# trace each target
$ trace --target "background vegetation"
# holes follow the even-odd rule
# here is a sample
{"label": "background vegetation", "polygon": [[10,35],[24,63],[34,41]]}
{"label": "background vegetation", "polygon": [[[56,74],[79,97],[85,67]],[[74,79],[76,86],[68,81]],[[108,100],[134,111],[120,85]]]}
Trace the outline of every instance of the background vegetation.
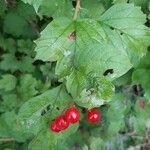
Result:
{"label": "background vegetation", "polygon": [[[29,149],[34,150],[91,150],[146,150],[150,149],[150,50],[148,47],[150,44],[150,4],[149,0],[81,0],[80,4],[81,8],[76,6],[76,1],[66,0],[21,0],[0,0],[0,150],[25,150]],[[49,129],[49,123],[71,105],[75,102],[81,113],[81,118],[79,123],[75,125],[71,125],[68,129],[60,133],[52,133]],[[97,124],[91,124],[86,121],[85,116],[87,109],[98,107],[102,115],[102,120]],[[76,36],[76,40],[71,40],[67,37],[72,33]]]}

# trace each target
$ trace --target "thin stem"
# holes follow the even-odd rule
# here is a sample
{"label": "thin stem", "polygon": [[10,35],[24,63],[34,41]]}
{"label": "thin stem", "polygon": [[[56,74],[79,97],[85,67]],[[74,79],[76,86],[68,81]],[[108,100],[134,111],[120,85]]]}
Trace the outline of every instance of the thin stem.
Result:
{"label": "thin stem", "polygon": [[0,138],[0,142],[11,142],[15,140],[12,138]]}
{"label": "thin stem", "polygon": [[76,0],[76,4],[75,11],[74,15],[73,20],[76,20],[78,16],[78,13],[80,9],[80,0]]}

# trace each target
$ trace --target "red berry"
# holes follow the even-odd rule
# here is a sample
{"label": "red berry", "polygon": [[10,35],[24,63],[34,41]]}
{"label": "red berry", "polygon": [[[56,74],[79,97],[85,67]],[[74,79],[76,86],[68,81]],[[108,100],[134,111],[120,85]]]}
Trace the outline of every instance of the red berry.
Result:
{"label": "red berry", "polygon": [[52,123],[51,123],[49,128],[54,132],[59,132],[61,130],[59,129],[58,128],[56,122],[57,121],[52,121]]}
{"label": "red berry", "polygon": [[140,108],[144,108],[145,107],[145,103],[144,100],[139,100],[139,106]]}
{"label": "red berry", "polygon": [[78,110],[78,108],[77,110],[74,106],[70,108],[65,112],[65,115],[68,121],[73,124],[78,122],[80,118],[80,112]]}
{"label": "red berry", "polygon": [[57,117],[55,121],[56,121],[57,128],[61,130],[63,130],[69,127],[69,123],[65,116],[64,115],[60,115],[62,116]]}
{"label": "red berry", "polygon": [[96,109],[90,109],[92,110],[88,110],[87,115],[87,120],[92,123],[98,123],[101,117],[101,116],[100,112]]}

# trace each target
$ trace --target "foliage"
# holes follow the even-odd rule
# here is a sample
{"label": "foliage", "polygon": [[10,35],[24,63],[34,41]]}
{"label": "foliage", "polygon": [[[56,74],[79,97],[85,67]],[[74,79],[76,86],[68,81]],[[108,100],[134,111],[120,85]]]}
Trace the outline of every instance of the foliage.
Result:
{"label": "foliage", "polygon": [[[150,149],[150,83],[150,54],[149,50],[150,42],[150,4],[149,0],[63,0],[53,0],[49,1],[39,0],[1,0],[0,3],[0,149],[4,150],[8,149],[13,150],[69,150],[73,149],[82,150],[115,150]],[[69,126],[69,128],[59,133],[55,133],[48,129],[51,121],[74,104],[81,111],[81,117],[80,122]],[[96,124],[91,124],[87,122],[85,118],[87,110],[96,107],[100,110],[102,117],[100,122]]]}

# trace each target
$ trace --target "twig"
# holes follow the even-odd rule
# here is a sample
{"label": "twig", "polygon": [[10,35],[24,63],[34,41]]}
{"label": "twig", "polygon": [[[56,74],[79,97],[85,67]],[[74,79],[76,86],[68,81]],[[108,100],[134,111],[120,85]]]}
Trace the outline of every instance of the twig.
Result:
{"label": "twig", "polygon": [[150,146],[150,140],[147,142],[142,144],[141,146],[144,148],[148,146]]}
{"label": "twig", "polygon": [[143,137],[133,132],[129,133],[126,134],[126,135],[131,137],[134,138],[143,139]]}
{"label": "twig", "polygon": [[13,138],[0,138],[0,142],[10,142],[15,141]]}
{"label": "twig", "polygon": [[80,9],[80,0],[76,0],[76,4],[75,11],[74,15],[73,20],[76,20],[78,16],[78,13]]}

